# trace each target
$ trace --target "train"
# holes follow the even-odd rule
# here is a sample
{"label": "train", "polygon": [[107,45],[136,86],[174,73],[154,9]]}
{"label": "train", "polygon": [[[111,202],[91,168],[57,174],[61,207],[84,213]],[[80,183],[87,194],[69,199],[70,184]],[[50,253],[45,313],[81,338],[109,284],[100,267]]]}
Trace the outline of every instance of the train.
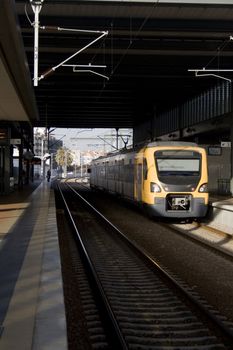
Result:
{"label": "train", "polygon": [[207,213],[209,197],[208,190],[208,178],[207,157],[205,149],[199,146],[195,143],[174,141],[168,142],[151,142],[141,147],[129,150],[125,150],[102,157],[100,157],[92,161],[90,169],[90,187],[93,189],[104,190],[134,202],[143,207],[150,216],[158,217],[177,218],[191,218],[196,219],[205,217]]}

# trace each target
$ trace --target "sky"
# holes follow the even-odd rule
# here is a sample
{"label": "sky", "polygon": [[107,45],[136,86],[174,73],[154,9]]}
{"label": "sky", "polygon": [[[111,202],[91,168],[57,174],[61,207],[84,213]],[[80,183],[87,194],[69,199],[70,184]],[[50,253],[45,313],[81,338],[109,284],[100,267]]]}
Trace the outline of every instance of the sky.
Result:
{"label": "sky", "polygon": [[[78,149],[82,151],[95,150],[103,150],[107,152],[113,151],[116,147],[116,129],[81,129],[61,128],[57,128],[52,131],[50,135],[62,140],[64,146],[71,150]],[[123,142],[119,136],[119,148],[124,147],[124,142],[128,140],[128,145],[132,144],[132,129],[119,129],[119,133],[125,141]]]}

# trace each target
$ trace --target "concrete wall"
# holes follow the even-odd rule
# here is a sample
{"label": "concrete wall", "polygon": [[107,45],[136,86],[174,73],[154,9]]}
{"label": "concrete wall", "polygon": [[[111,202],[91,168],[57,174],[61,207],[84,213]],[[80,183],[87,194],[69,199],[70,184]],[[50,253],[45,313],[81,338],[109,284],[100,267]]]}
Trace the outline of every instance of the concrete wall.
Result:
{"label": "concrete wall", "polygon": [[212,192],[217,192],[220,194],[226,194],[227,190],[229,190],[228,185],[228,181],[230,180],[231,176],[231,163],[230,159],[231,155],[231,148],[227,148],[223,147],[222,149],[221,147],[222,153],[222,154],[218,156],[208,155],[208,159],[209,181],[209,190]]}

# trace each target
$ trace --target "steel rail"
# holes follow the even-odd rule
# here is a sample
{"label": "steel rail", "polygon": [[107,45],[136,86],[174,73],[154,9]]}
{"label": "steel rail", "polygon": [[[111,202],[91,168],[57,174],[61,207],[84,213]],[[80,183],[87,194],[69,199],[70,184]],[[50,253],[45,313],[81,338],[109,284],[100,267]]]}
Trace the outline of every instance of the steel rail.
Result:
{"label": "steel rail", "polygon": [[98,290],[102,303],[105,307],[107,316],[109,320],[111,329],[115,335],[114,340],[114,348],[117,350],[121,349],[128,350],[128,346],[126,343],[112,309],[97,274],[90,257],[84,245],[80,234],[75,223],[66,200],[62,192],[61,186],[57,182],[57,186],[65,207],[67,213],[71,222],[80,246],[82,250],[85,261],[87,263],[89,271],[90,271],[94,280],[95,285]]}

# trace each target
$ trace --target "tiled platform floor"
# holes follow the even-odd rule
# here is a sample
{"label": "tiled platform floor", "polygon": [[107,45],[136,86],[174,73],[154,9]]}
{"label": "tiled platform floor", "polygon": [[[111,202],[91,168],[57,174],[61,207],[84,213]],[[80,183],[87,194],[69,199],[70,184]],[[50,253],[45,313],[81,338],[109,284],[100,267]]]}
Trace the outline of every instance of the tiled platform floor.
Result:
{"label": "tiled platform floor", "polygon": [[66,325],[59,251],[54,196],[49,183],[43,182],[32,192],[30,188],[20,192],[13,193],[5,199],[1,197],[0,208],[0,300],[0,325],[1,329],[0,350],[63,350],[67,348]]}

